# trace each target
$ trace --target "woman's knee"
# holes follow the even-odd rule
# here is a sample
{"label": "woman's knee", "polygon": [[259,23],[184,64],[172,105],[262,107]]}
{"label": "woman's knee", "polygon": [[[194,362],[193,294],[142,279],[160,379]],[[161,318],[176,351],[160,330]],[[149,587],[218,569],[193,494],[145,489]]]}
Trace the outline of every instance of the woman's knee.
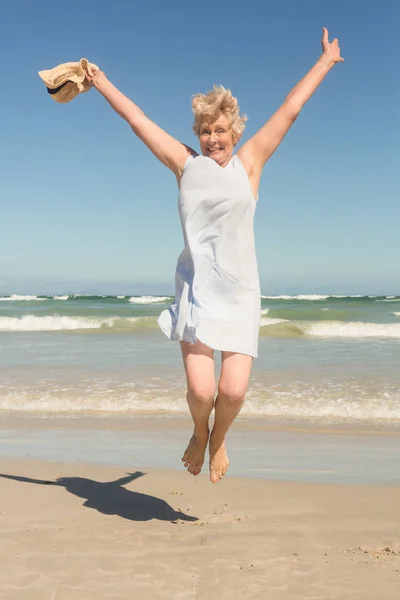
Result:
{"label": "woman's knee", "polygon": [[215,397],[216,388],[215,383],[210,383],[200,382],[196,384],[192,384],[188,389],[188,399],[192,399],[191,400],[201,404],[208,404],[214,401]]}
{"label": "woman's knee", "polygon": [[226,382],[220,381],[218,388],[218,397],[222,399],[230,404],[242,404],[245,398],[245,395],[247,391],[247,386],[239,385],[234,382]]}

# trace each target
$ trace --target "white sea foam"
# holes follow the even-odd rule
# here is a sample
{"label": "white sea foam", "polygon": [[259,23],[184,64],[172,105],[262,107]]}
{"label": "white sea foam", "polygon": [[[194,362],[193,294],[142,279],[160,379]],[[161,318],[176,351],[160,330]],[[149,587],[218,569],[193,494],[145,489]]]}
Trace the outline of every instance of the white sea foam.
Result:
{"label": "white sea foam", "polygon": [[319,322],[306,323],[296,322],[296,326],[303,329],[304,333],[311,336],[324,337],[357,338],[400,338],[400,324],[373,323],[363,322],[356,322],[325,321]]}
{"label": "white sea foam", "polygon": [[0,298],[0,301],[42,301],[47,300],[44,298],[38,298],[37,296],[27,295],[21,295],[13,294],[10,296]]}
{"label": "white sea foam", "polygon": [[67,295],[63,295],[65,296],[54,296],[53,299],[56,300],[60,300],[64,301],[69,299],[69,296]]}
{"label": "white sea foam", "polygon": [[283,386],[275,385],[266,392],[259,390],[257,385],[248,392],[245,404],[241,414],[286,418],[322,419],[327,420],[337,419],[342,420],[400,420],[400,392],[391,386],[381,386],[382,389],[368,391],[357,384],[335,383],[326,382],[326,387],[314,386],[299,382],[295,383],[288,389]]}
{"label": "white sea foam", "polygon": [[136,297],[134,296],[129,299],[130,304],[131,303],[136,304],[147,304],[158,303],[162,303],[169,299],[169,297],[161,296],[144,296]]}
{"label": "white sea foam", "polygon": [[[256,378],[246,397],[246,401],[241,412],[241,416],[258,416],[288,418],[358,420],[400,420],[400,392],[391,385],[385,384],[381,385],[379,390],[368,390],[356,382],[348,383],[339,383],[327,382],[323,385],[310,385],[309,383],[296,381],[290,384],[274,384],[267,387],[263,381]],[[155,382],[145,391],[133,385],[125,389],[121,385],[118,393],[116,389],[98,389],[98,381],[90,383],[86,380],[89,384],[84,387],[74,385],[44,391],[23,389],[19,390],[3,388],[0,398],[0,410],[20,412],[53,413],[105,412],[110,413],[187,413],[184,384],[165,386],[165,381],[161,387]]]}
{"label": "white sea foam", "polygon": [[123,299],[126,297],[124,296],[117,296],[118,299]]}
{"label": "white sea foam", "polygon": [[400,302],[400,298],[395,299],[394,297],[389,297],[386,299],[382,299],[376,301],[378,302]]}
{"label": "white sea foam", "polygon": [[270,309],[268,308],[266,309],[261,310],[260,327],[265,327],[271,325],[273,325],[284,322],[288,322],[287,321],[286,319],[276,318],[269,318],[266,316],[268,313]]}
{"label": "white sea foam", "polygon": [[89,294],[81,294],[77,293],[72,296],[74,298],[79,298],[92,297],[92,296],[100,298],[104,298],[107,297],[103,295]]}
{"label": "white sea foam", "polygon": [[[271,318],[266,316],[270,309],[263,309],[261,312],[260,327],[266,327],[283,323],[288,323],[281,331],[281,333],[292,331],[297,333],[315,337],[359,338],[400,338],[400,324],[396,323],[380,323],[358,322],[326,321],[299,321],[280,318]],[[400,316],[400,312],[392,314],[396,316]],[[329,308],[321,308],[325,311],[329,311]]]}
{"label": "white sea foam", "polygon": [[285,319],[275,318],[261,317],[260,323],[260,327],[265,327],[278,324],[281,323],[287,322],[289,321]]}
{"label": "white sea foam", "polygon": [[393,315],[399,317],[400,317],[400,312],[393,312]]}
{"label": "white sea foam", "polygon": [[26,315],[22,317],[0,317],[0,331],[10,331],[14,332],[23,331],[29,332],[52,331],[85,330],[113,330],[124,331],[143,326],[145,328],[155,326],[156,321],[156,317],[146,317],[142,316],[123,318],[115,316],[99,318],[91,317],[45,316]]}
{"label": "white sea foam", "polygon": [[14,317],[0,317],[0,331],[57,331],[66,330],[89,329],[98,329],[105,326],[110,327],[115,322],[116,317],[101,319],[94,319],[83,317],[53,316],[46,316],[40,317],[32,315],[26,315],[20,318]]}
{"label": "white sea foam", "polygon": [[328,299],[331,296],[327,295],[278,295],[274,296],[261,296],[262,299],[283,300],[307,300],[311,301],[322,300]]}

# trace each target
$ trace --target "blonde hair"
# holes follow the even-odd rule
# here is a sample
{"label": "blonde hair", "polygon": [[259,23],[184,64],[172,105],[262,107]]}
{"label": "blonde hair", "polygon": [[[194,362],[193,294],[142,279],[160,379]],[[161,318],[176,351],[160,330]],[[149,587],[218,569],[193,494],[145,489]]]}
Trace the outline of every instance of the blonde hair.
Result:
{"label": "blonde hair", "polygon": [[214,122],[222,115],[228,118],[232,131],[233,137],[240,137],[244,130],[247,119],[246,115],[240,116],[240,109],[237,98],[233,96],[231,91],[220,85],[213,84],[213,89],[205,94],[197,94],[192,97],[192,108],[194,115],[193,131],[195,135],[199,135],[201,124],[205,121]]}

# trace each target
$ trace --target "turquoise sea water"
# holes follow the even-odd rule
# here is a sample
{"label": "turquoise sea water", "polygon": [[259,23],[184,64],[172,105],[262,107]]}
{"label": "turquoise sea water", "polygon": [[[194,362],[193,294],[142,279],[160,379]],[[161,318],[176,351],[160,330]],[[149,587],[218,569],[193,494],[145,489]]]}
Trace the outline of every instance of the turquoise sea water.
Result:
{"label": "turquoise sea water", "polygon": [[[131,412],[179,413],[186,410],[185,381],[178,344],[168,340],[157,327],[156,318],[171,302],[173,298],[148,296],[91,296],[71,295],[43,297],[42,296],[0,296],[0,410],[27,413]],[[255,360],[250,388],[242,414],[246,416],[346,420],[400,421],[400,296],[263,296],[260,326],[259,358]]]}

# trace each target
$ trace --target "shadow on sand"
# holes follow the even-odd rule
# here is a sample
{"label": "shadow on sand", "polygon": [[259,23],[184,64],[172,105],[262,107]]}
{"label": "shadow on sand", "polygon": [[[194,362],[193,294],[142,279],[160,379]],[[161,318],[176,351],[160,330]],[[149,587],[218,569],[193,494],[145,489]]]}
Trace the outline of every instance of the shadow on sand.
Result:
{"label": "shadow on sand", "polygon": [[58,486],[64,487],[70,493],[86,500],[83,505],[88,508],[94,509],[104,514],[113,514],[129,520],[138,521],[148,521],[154,519],[165,521],[174,521],[178,519],[186,521],[197,521],[197,518],[175,510],[164,500],[150,495],[127,490],[123,486],[146,474],[138,471],[116,481],[106,482],[99,482],[87,478],[75,477],[63,477],[53,481],[41,480],[20,476],[4,474],[0,474],[1,477],[21,482],[34,484]]}

